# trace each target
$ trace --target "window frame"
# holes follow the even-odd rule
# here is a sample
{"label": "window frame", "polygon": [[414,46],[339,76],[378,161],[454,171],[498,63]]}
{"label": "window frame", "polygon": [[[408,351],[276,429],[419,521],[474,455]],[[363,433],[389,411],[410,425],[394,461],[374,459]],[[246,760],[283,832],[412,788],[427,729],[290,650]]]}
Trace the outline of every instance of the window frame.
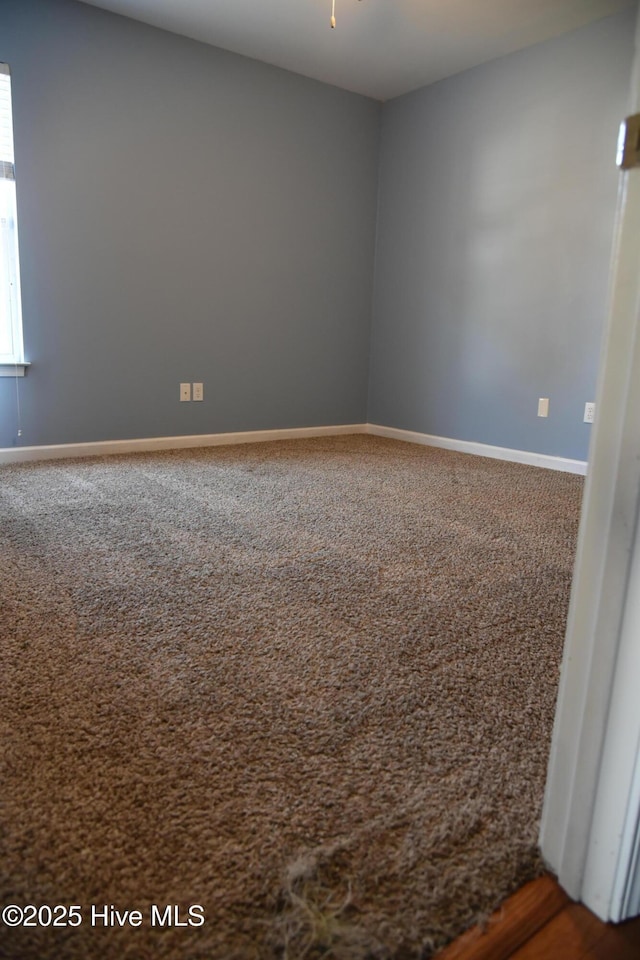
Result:
{"label": "window frame", "polygon": [[0,211],[0,269],[6,272],[7,301],[3,306],[0,315],[0,323],[7,317],[9,338],[12,348],[11,353],[0,354],[0,376],[24,376],[28,364],[25,360],[23,334],[19,255],[16,182],[13,146],[11,72],[8,64],[0,61],[0,81],[6,84],[8,95],[8,121],[0,126],[0,134],[4,134],[4,156],[0,156],[0,181],[3,185],[10,184],[9,189],[11,193],[8,217],[2,217]]}

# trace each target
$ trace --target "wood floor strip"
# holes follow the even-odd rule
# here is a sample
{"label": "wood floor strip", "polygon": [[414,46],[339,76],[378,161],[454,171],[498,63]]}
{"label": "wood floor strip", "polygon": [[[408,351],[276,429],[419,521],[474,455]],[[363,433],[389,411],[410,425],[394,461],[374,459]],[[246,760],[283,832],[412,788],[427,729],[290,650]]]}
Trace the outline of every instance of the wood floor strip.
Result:
{"label": "wood floor strip", "polygon": [[606,925],[606,934],[596,945],[592,955],[594,960],[611,960],[615,958],[619,960],[637,960],[640,956],[640,917],[615,926],[611,924]]}
{"label": "wood floor strip", "polygon": [[565,960],[586,960],[593,957],[598,944],[607,934],[607,926],[582,905],[571,903],[546,924],[536,935],[513,954],[512,960],[549,960],[556,957]]}
{"label": "wood floor strip", "polygon": [[524,944],[563,910],[570,902],[567,896],[551,877],[542,877],[523,887],[500,908],[490,919],[484,932],[480,927],[473,928],[438,954],[438,960],[507,960]]}

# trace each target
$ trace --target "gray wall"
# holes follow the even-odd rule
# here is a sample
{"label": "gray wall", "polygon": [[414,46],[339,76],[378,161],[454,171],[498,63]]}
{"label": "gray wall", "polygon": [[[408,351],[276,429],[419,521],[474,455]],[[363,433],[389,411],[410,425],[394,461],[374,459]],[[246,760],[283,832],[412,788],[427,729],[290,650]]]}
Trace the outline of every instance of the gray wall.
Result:
{"label": "gray wall", "polygon": [[[634,8],[565,36],[501,59],[383,105],[375,288],[370,379],[369,421],[437,435],[586,460],[590,427],[582,423],[584,403],[594,399],[598,359],[606,307],[608,273],[618,178],[614,163],[617,127],[625,112],[630,75],[635,12]],[[550,397],[549,419],[536,417],[538,397]]]}
{"label": "gray wall", "polygon": [[[0,0],[0,57],[12,68],[25,348],[33,367],[19,383],[24,445],[357,422],[366,420],[380,105],[373,101],[68,0]],[[0,379],[0,447],[16,443],[16,380]],[[205,382],[204,403],[178,403],[178,385],[181,380]]]}
{"label": "gray wall", "polygon": [[[618,176],[612,162],[617,128],[625,109],[631,62],[634,10],[386,103],[385,105],[68,0],[0,0],[0,56],[13,70],[25,340],[31,370],[19,384],[23,437],[16,439],[16,380],[0,378],[0,445],[57,443],[369,421],[449,437],[585,459],[590,428],[582,423],[583,402],[594,399]],[[205,403],[179,404],[178,382],[204,381]],[[371,310],[378,159],[380,173],[373,328]],[[550,419],[535,417],[540,395],[551,398]]]}

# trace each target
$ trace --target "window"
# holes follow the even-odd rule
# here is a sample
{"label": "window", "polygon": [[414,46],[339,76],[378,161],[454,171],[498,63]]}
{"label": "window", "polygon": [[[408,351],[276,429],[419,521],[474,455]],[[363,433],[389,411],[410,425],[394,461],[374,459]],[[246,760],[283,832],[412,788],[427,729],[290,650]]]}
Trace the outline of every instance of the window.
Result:
{"label": "window", "polygon": [[24,362],[19,272],[15,177],[11,99],[11,83],[8,65],[0,63],[0,375],[16,376],[24,373]]}

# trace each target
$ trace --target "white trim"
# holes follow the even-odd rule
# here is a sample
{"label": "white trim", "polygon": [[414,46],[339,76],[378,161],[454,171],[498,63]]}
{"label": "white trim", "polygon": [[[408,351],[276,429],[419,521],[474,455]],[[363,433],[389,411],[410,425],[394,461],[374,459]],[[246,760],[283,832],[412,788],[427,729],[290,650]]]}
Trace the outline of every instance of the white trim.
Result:
{"label": "white trim", "polygon": [[593,911],[615,922],[637,914],[640,907],[638,866],[640,851],[640,699],[638,695],[638,679],[640,673],[640,527],[636,536],[610,707],[590,834],[598,841],[590,843],[585,864],[582,899]]}
{"label": "white trim", "polygon": [[367,424],[367,433],[379,436],[476,455],[536,466],[574,474],[585,475],[587,471],[587,462],[532,452],[490,445],[478,442],[448,438],[374,424]]}
{"label": "white trim", "polygon": [[[630,854],[640,798],[630,787],[635,759],[633,735],[638,726],[637,684],[625,685],[623,673],[640,655],[640,634],[623,631],[630,613],[629,577],[634,567],[634,534],[640,499],[640,294],[640,169],[621,175],[612,260],[606,338],[596,398],[598,414],[590,452],[590,466],[583,503],[558,700],[540,835],[542,855],[570,896],[587,904],[602,920],[620,919],[632,904],[633,875]],[[634,114],[640,106],[640,19],[639,15],[629,111]]]}
{"label": "white trim", "polygon": [[25,377],[26,369],[31,365],[27,362],[0,362],[0,377]]}
{"label": "white trim", "polygon": [[34,446],[0,448],[0,464],[55,459],[99,456],[128,453],[251,443],[259,442],[367,433],[366,424],[342,425],[278,429],[229,433],[164,437]]}
{"label": "white trim", "polygon": [[195,435],[48,445],[0,448],[0,465],[19,462],[97,456],[152,451],[202,447],[342,435],[367,434],[488,457],[584,475],[587,467],[586,462],[536,453],[429,435],[375,424],[358,424],[279,429],[230,433]]}
{"label": "white trim", "polygon": [[623,832],[620,857],[613,892],[611,913],[614,920],[640,916],[640,749],[638,749],[636,758],[627,816]]}
{"label": "white trim", "polygon": [[[588,697],[605,706],[598,776],[583,873],[581,900],[602,919],[617,921],[629,917],[627,890],[633,882],[630,867],[640,802],[639,781],[633,777],[640,735],[640,703],[637,680],[640,670],[640,537],[634,537],[640,503],[640,337],[640,219],[640,170],[632,170],[626,177],[626,194],[622,232],[617,252],[617,282],[612,309],[630,324],[630,335],[623,364],[616,364],[616,375],[624,385],[618,430],[620,446],[615,471],[609,458],[606,466],[617,481],[612,509],[610,529],[600,542],[601,555],[608,561],[607,575],[616,574],[619,582],[610,585],[602,578],[607,591],[601,606],[607,620],[600,626],[594,656],[598,672],[594,690],[589,690]],[[602,655],[597,648],[604,643],[607,649],[607,674],[601,671]],[[603,676],[608,676],[607,699],[599,688]],[[618,595],[619,609],[614,608],[615,620],[611,617],[611,601]],[[591,706],[587,701],[586,709],[593,713]]]}

